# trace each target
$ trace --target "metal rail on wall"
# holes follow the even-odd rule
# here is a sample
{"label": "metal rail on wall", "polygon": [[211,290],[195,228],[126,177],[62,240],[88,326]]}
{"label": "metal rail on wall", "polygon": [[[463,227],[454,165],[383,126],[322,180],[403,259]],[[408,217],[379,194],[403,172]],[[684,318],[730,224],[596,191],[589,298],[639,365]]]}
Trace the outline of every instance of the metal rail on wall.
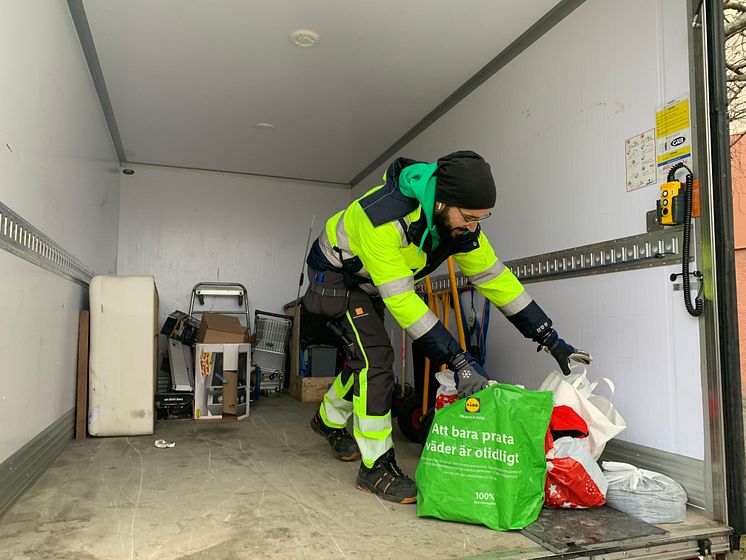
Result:
{"label": "metal rail on wall", "polygon": [[90,269],[30,223],[17,214],[0,201],[0,248],[67,279],[87,287],[96,273]]}
{"label": "metal rail on wall", "polygon": [[[683,226],[677,226],[646,233],[508,261],[504,263],[523,284],[528,283],[662,266],[680,263]],[[434,293],[449,291],[451,287],[451,282],[448,274],[431,277],[432,289]],[[459,272],[456,276],[457,289],[465,288],[470,285],[467,278]],[[424,294],[426,289],[420,284],[416,287],[417,293]]]}

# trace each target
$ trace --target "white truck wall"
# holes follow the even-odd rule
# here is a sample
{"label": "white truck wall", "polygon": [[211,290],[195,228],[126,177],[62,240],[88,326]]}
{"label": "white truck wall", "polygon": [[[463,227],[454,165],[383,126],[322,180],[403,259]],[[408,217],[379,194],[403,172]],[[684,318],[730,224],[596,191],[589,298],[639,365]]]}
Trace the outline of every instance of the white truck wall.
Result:
{"label": "white truck wall", "polygon": [[312,240],[317,237],[327,218],[349,203],[349,191],[337,186],[264,177],[139,165],[133,167],[136,174],[122,178],[118,271],[120,275],[154,275],[159,292],[161,321],[173,310],[188,311],[192,286],[201,281],[239,282],[247,287],[252,314],[255,309],[281,313],[283,305],[296,297],[304,250],[312,217],[316,216]]}
{"label": "white truck wall", "polygon": [[[656,207],[657,187],[626,192],[624,140],[655,127],[655,108],[675,97],[689,92],[687,28],[684,0],[591,0],[581,6],[401,150],[399,154],[430,161],[456,149],[474,149],[490,161],[499,189],[495,215],[483,227],[503,261],[645,232],[645,212]],[[553,319],[562,337],[590,351],[596,357],[589,374],[611,377],[618,387],[616,401],[629,426],[619,439],[702,460],[704,445],[698,321],[685,314],[681,292],[674,292],[668,277],[676,266],[530,284],[528,289]],[[554,366],[549,356],[535,354],[535,345],[526,341],[494,309],[488,347],[488,368],[501,380],[536,387]],[[383,166],[356,187],[355,197],[379,182]]]}
{"label": "white truck wall", "polygon": [[[0,200],[98,273],[111,273],[115,269],[120,179],[113,146],[66,3],[31,0],[1,3],[0,14]],[[74,407],[79,309],[87,308],[87,290],[5,251],[0,251],[0,287],[4,296],[0,297],[0,353],[3,357],[0,382],[0,462]]]}

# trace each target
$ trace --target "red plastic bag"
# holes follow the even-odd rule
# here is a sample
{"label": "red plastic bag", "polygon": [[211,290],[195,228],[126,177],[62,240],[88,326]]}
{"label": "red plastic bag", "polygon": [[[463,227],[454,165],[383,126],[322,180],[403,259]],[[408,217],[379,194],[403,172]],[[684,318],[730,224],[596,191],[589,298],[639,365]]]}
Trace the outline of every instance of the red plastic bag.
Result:
{"label": "red plastic bag", "polygon": [[587,437],[589,432],[588,426],[585,420],[570,406],[562,405],[554,407],[550,423],[549,429],[554,439],[558,439],[566,436],[578,438]]}
{"label": "red plastic bag", "polygon": [[545,505],[560,508],[585,508],[596,507],[604,505],[608,482],[605,476],[591,454],[589,440],[569,437],[563,437],[553,441],[553,446],[547,454],[547,476],[545,488]]}
{"label": "red plastic bag", "polygon": [[566,436],[578,438],[582,438],[587,437],[589,432],[587,424],[577,412],[567,405],[554,406],[549,427],[545,441],[545,452],[549,452],[552,448],[555,440]]}

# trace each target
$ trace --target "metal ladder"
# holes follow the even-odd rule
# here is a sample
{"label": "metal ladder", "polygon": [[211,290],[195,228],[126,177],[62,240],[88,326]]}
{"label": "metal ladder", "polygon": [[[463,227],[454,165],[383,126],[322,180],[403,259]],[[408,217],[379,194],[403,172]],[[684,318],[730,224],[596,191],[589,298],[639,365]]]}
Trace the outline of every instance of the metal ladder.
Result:
{"label": "metal ladder", "polygon": [[[241,316],[245,318],[245,326],[251,330],[251,326],[247,293],[245,286],[239,283],[219,282],[199,282],[193,288],[191,294],[189,310],[189,315],[193,317],[196,313],[202,315],[206,312],[217,313],[227,315]],[[213,297],[217,298],[226,297],[237,297],[238,309],[227,310],[217,309],[199,309],[195,310],[195,302],[198,302],[200,306],[205,306],[205,297]],[[259,375],[257,372],[257,379],[253,386],[250,383],[249,396],[250,400],[255,400],[259,397],[260,383]]]}
{"label": "metal ladder", "polygon": [[[239,283],[217,282],[199,282],[192,288],[189,310],[189,315],[194,316],[195,313],[203,314],[207,312],[229,315],[234,315],[243,316],[246,321],[244,326],[251,327],[250,321],[248,297],[246,287]],[[236,297],[238,305],[241,310],[235,309],[229,310],[201,309],[195,310],[195,301],[198,301],[200,306],[205,306],[205,297]]]}

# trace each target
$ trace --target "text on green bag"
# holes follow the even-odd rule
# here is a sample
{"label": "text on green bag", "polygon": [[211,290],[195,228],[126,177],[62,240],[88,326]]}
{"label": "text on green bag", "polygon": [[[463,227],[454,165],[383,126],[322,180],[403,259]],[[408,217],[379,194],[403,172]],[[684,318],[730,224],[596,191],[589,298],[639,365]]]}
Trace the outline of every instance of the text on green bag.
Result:
{"label": "text on green bag", "polygon": [[485,445],[484,447],[475,449],[471,442],[477,442],[483,444],[491,444],[498,443],[508,446],[514,446],[514,437],[510,434],[487,431],[479,431],[459,428],[455,426],[435,423],[431,429],[431,434],[436,434],[441,436],[465,440],[470,445],[449,445],[442,441],[438,441],[434,438],[429,438],[426,444],[426,450],[440,454],[491,460],[504,463],[511,467],[519,462],[519,454],[510,450]]}

